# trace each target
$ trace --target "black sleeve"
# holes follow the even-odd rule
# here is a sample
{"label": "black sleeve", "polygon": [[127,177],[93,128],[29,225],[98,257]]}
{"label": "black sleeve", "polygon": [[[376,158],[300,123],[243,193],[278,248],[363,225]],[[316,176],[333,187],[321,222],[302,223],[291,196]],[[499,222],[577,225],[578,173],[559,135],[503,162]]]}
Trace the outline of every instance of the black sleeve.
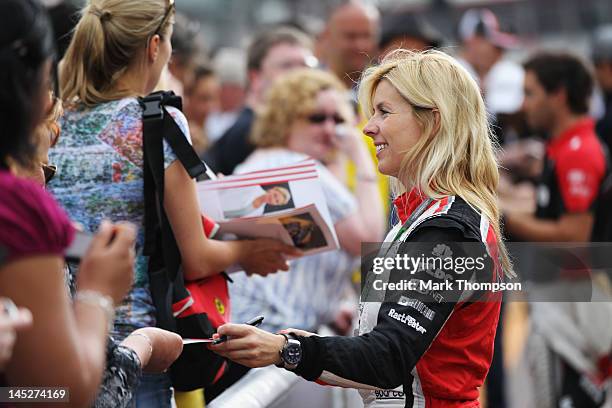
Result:
{"label": "black sleeve", "polygon": [[596,127],[596,133],[607,146],[608,151],[612,153],[612,102],[609,102],[606,108],[606,114],[597,122]]}
{"label": "black sleeve", "polygon": [[220,172],[225,175],[229,175],[233,173],[234,169],[240,164],[254,151],[254,146],[249,142],[249,137],[254,119],[254,113],[249,109],[245,109],[240,115],[237,120],[208,151],[204,153],[203,159],[215,173]]}
{"label": "black sleeve", "polygon": [[[371,332],[355,337],[299,337],[302,347],[303,357],[295,372],[309,380],[318,379],[324,371],[334,375],[333,384],[353,387],[363,385],[384,389],[392,389],[402,384],[407,379],[418,361],[433,341],[451,314],[462,293],[455,284],[452,290],[442,290],[426,293],[410,290],[400,291],[394,296],[386,296],[380,308],[377,319],[377,324]],[[480,242],[474,243],[475,239],[467,239],[464,229],[458,223],[456,228],[427,227],[418,230],[410,237],[410,241],[401,244],[398,253],[414,257],[422,256],[424,248],[430,248],[430,253],[439,253],[441,243],[452,251],[453,257],[465,255],[465,241],[472,241],[470,245],[485,248]],[[427,281],[442,282],[463,279],[469,280],[473,274],[464,272],[445,274],[431,269],[418,271],[407,278]],[[406,278],[407,271],[394,269],[390,275],[389,282]]]}

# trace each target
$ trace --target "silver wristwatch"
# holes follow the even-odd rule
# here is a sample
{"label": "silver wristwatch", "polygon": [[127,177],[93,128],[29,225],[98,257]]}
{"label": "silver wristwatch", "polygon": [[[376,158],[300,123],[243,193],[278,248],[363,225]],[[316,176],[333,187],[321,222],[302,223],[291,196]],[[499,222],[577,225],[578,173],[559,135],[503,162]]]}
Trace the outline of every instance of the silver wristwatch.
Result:
{"label": "silver wristwatch", "polygon": [[302,352],[301,343],[297,340],[295,335],[291,334],[287,334],[281,333],[286,339],[285,343],[281,350],[279,350],[279,354],[281,359],[281,363],[279,366],[289,370],[293,370],[297,367],[301,360],[302,356]]}

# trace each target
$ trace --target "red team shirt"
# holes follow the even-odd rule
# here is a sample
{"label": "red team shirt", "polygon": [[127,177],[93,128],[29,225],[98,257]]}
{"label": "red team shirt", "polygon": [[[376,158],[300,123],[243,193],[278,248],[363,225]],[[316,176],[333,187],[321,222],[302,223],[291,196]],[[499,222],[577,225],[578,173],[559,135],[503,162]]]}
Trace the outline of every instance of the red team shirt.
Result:
{"label": "red team shirt", "polygon": [[546,151],[546,158],[545,167],[537,190],[537,217],[547,219],[557,219],[566,213],[577,213],[591,211],[596,201],[606,169],[605,155],[599,140],[594,131],[594,119],[588,118],[579,121],[560,135],[549,142]]}

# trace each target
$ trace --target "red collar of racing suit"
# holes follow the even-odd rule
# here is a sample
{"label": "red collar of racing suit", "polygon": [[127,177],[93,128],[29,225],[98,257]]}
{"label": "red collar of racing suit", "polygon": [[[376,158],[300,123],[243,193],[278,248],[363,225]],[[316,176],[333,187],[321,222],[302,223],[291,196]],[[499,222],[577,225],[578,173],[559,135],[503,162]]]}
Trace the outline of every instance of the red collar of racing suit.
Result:
{"label": "red collar of racing suit", "polygon": [[406,222],[406,221],[418,206],[424,201],[425,197],[417,188],[414,188],[408,192],[406,192],[396,198],[395,198],[393,202],[397,211],[398,216],[402,224]]}

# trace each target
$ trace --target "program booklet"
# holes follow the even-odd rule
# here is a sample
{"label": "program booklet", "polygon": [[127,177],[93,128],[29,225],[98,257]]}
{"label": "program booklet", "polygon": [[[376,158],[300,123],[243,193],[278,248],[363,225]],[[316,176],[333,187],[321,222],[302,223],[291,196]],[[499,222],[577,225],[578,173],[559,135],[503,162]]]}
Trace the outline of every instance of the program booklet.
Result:
{"label": "program booklet", "polygon": [[230,176],[219,179],[197,182],[197,188],[201,211],[220,225],[219,232],[222,236],[273,238],[300,248],[306,256],[339,248],[338,241],[318,175],[314,160],[306,160],[293,165]]}

